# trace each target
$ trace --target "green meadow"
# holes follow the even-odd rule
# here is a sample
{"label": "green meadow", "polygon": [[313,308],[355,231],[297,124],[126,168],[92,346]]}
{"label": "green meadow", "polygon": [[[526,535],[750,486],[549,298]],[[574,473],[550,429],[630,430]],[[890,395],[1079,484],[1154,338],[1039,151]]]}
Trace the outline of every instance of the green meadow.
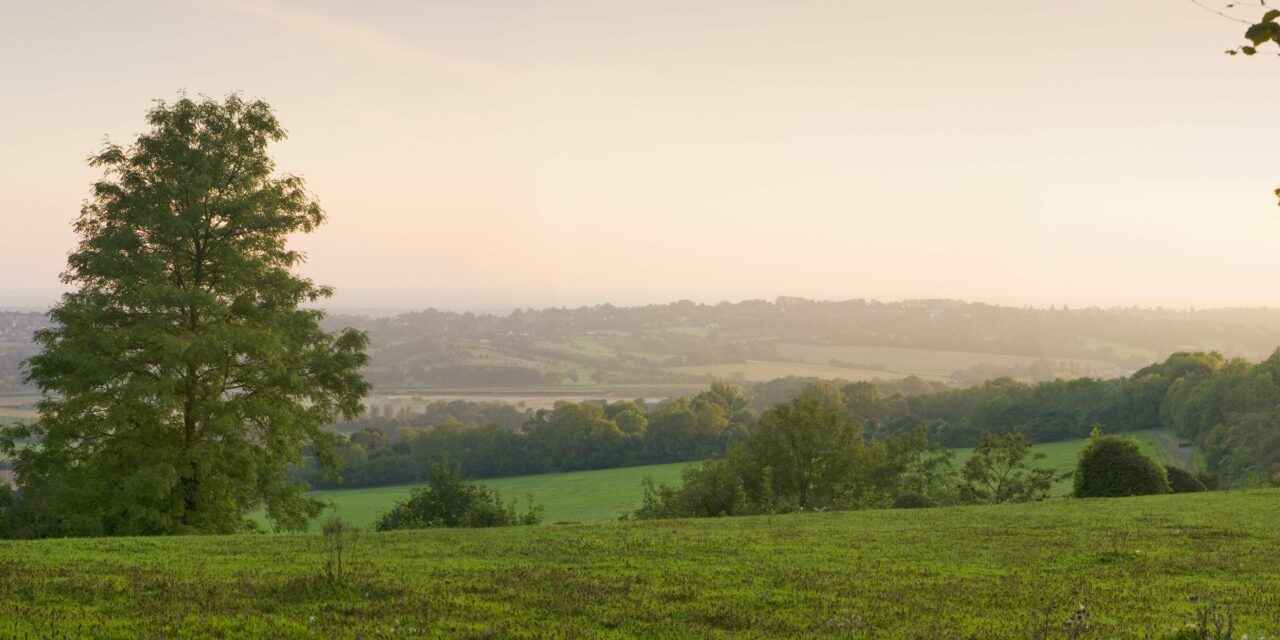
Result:
{"label": "green meadow", "polygon": [[231,637],[326,638],[717,638],[1063,638],[1061,621],[1083,603],[1090,626],[1085,638],[1162,638],[1195,619],[1197,606],[1230,606],[1237,636],[1271,637],[1280,632],[1280,490],[1260,490],[1115,499],[1067,499],[1016,505],[804,514],[716,519],[605,523],[479,530],[434,530],[360,534],[346,541],[341,575],[325,577],[333,539],[309,534],[19,541],[0,543],[0,637],[184,638]]}
{"label": "green meadow", "polygon": [[[527,495],[544,508],[544,523],[610,521],[638,507],[642,496],[642,480],[649,476],[659,483],[678,484],[682,469],[690,463],[669,464],[491,479],[478,481],[500,492],[505,500],[518,499],[522,510]],[[313,530],[318,532],[325,519],[334,514],[356,527],[369,527],[398,500],[407,496],[412,486],[396,486],[318,491],[314,494],[331,503],[330,510],[313,524]],[[1081,439],[1035,445],[1033,449],[1046,456],[1036,464],[1065,473],[1075,468],[1079,451],[1088,440]],[[1139,432],[1134,434],[1148,454],[1158,460],[1168,460],[1152,432]],[[1054,488],[1054,496],[1066,496],[1071,490],[1070,480],[1061,480]],[[959,468],[972,453],[973,449],[956,449],[955,467]],[[254,518],[265,525],[266,521],[259,512]]]}
{"label": "green meadow", "polygon": [[[526,496],[533,496],[535,503],[544,506],[543,523],[570,522],[588,522],[613,520],[639,506],[643,478],[652,477],[656,482],[671,484],[679,482],[681,471],[688,463],[669,464],[490,479],[478,481],[499,492],[505,500],[518,499],[518,509],[524,511]],[[318,491],[314,494],[331,503],[329,511],[313,524],[313,530],[319,530],[323,520],[332,514],[357,527],[369,527],[397,501],[408,496],[412,486],[396,486]],[[265,523],[260,513],[254,517]]]}

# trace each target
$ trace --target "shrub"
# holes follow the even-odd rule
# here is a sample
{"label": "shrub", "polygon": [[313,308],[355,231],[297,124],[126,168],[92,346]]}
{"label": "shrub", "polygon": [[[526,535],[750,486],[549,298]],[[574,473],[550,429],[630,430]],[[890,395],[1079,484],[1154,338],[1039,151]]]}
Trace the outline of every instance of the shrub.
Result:
{"label": "shrub", "polygon": [[1218,475],[1202,471],[1195,474],[1195,478],[1209,491],[1218,491],[1221,487],[1221,483]]}
{"label": "shrub", "polygon": [[1182,468],[1172,465],[1165,465],[1165,469],[1167,476],[1171,492],[1176,493],[1202,492],[1208,489],[1196,476]]}
{"label": "shrub", "polygon": [[891,504],[891,508],[900,509],[932,508],[938,506],[935,501],[923,495],[916,493],[904,493],[897,496]]}
{"label": "shrub", "polygon": [[1077,469],[1074,475],[1074,492],[1077,497],[1114,497],[1168,493],[1170,489],[1167,473],[1164,467],[1142,453],[1138,443],[1131,438],[1103,435],[1096,432],[1081,453]]}
{"label": "shrub", "polygon": [[542,507],[534,506],[530,498],[528,511],[522,515],[517,514],[514,501],[504,505],[499,494],[481,485],[464,480],[456,468],[444,463],[432,465],[427,485],[413,490],[408,499],[400,501],[389,511],[381,516],[374,527],[379,531],[436,527],[489,527],[538,524],[541,520]]}
{"label": "shrub", "polygon": [[725,459],[710,459],[699,465],[687,467],[682,473],[682,484],[678,487],[655,484],[651,478],[643,480],[644,494],[642,506],[632,514],[637,519],[677,518],[686,517],[711,517],[741,515],[752,512],[741,478],[730,461]]}

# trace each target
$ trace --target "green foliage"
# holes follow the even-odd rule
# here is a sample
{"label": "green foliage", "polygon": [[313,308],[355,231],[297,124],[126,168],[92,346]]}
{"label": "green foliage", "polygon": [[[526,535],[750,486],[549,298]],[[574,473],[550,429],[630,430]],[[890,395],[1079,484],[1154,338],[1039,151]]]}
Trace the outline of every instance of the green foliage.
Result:
{"label": "green foliage", "polygon": [[[1244,37],[1250,44],[1231,49],[1225,52],[1230,55],[1244,54],[1250,56],[1261,53],[1258,48],[1270,43],[1280,46],[1280,18],[1280,10],[1268,9],[1256,23],[1249,24],[1245,32]],[[1280,188],[1276,188],[1274,192],[1277,198],[1280,199]],[[1261,0],[1257,6],[1266,7],[1266,0]],[[1228,5],[1229,8],[1236,5]]]}
{"label": "green foliage", "polygon": [[713,459],[698,465],[687,467],[682,474],[682,482],[679,488],[656,484],[651,478],[646,478],[642,484],[644,493],[641,506],[632,514],[635,519],[646,519],[688,517],[713,517],[743,515],[759,512],[759,507],[748,500],[741,476],[733,463],[725,459]]}
{"label": "green foliage", "polygon": [[1165,467],[1145,455],[1136,441],[1131,438],[1103,435],[1098,431],[1091,439],[1090,443],[1081,451],[1080,460],[1074,478],[1074,494],[1078,497],[1116,497],[1168,493],[1171,488]]}
{"label": "green foliage", "polygon": [[450,467],[447,462],[432,465],[427,486],[413,490],[408,498],[399,502],[376,522],[375,529],[381,531],[438,527],[462,527],[479,528],[539,524],[543,508],[533,505],[531,498],[526,513],[517,515],[515,501],[504,505],[500,495],[481,485],[464,480],[456,467]]}
{"label": "green foliage", "polygon": [[[1261,53],[1258,48],[1269,43],[1273,43],[1280,46],[1280,23],[1276,22],[1280,15],[1280,10],[1269,9],[1258,18],[1257,22],[1249,23],[1243,37],[1250,43],[1225,52],[1230,55],[1244,54],[1250,56]],[[1265,0],[1259,6],[1266,7]],[[1236,5],[1228,5],[1229,9]]]}
{"label": "green foliage", "polygon": [[[323,428],[337,419],[358,416],[367,386],[358,371],[366,362],[366,335],[351,329],[334,335],[321,330],[322,312],[299,307],[331,295],[331,291],[291,272],[304,258],[285,243],[291,234],[310,232],[323,222],[323,213],[298,176],[276,174],[266,147],[286,136],[268,105],[233,95],[220,102],[209,99],[160,102],[148,113],[149,130],[128,147],[108,144],[90,163],[105,170],[74,226],[81,242],[69,257],[64,282],[77,288],[50,311],[52,325],[35,335],[42,352],[31,359],[28,380],[44,392],[38,423],[5,428],[6,452],[14,458],[23,494],[45,511],[40,535],[115,535],[237,531],[246,526],[245,514],[261,504],[278,527],[299,530],[321,507],[285,474],[306,445],[322,464],[334,465],[333,437]],[[17,449],[15,440],[32,440],[39,445]]]}
{"label": "green foliage", "polygon": [[633,514],[638,518],[704,517],[834,509],[838,510],[888,506],[898,494],[910,493],[933,496],[927,499],[949,499],[953,473],[950,453],[930,446],[922,430],[908,435],[866,439],[857,424],[850,421],[841,391],[828,385],[814,384],[762,415],[759,426],[741,444],[731,448],[726,456],[685,470],[681,487],[668,487],[646,482],[643,506]]}
{"label": "green foliage", "polygon": [[960,501],[967,503],[979,503],[994,504],[1040,500],[1048,496],[1057,478],[1057,474],[1051,469],[1036,467],[1033,462],[1045,458],[1044,454],[1032,451],[1030,445],[1022,434],[1009,433],[999,436],[983,432],[980,444],[961,470]]}
{"label": "green foliage", "polygon": [[1199,492],[1208,490],[1204,483],[1199,480],[1196,475],[1180,467],[1173,465],[1164,465],[1171,493],[1184,493]]}
{"label": "green foliage", "polygon": [[779,500],[801,509],[834,506],[841,492],[848,489],[848,483],[864,453],[865,445],[858,425],[851,422],[839,391],[828,385],[810,385],[788,401],[764,413],[757,429],[744,444],[743,467],[747,485],[757,503]]}

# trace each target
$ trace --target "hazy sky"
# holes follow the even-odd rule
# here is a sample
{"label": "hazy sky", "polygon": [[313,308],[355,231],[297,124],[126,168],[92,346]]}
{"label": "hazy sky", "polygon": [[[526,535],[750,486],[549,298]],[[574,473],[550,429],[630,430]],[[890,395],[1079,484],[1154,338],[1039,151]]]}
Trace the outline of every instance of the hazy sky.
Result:
{"label": "hazy sky", "polygon": [[310,256],[305,272],[345,293],[347,303],[389,306],[541,304],[791,295],[835,297],[947,297],[1036,304],[1280,305],[1280,212],[1271,193],[1280,182],[1279,120],[1280,58],[1227,57],[1244,29],[1180,0],[968,0],[961,2],[636,1],[406,2],[273,0],[0,2],[0,291],[53,289],[75,239],[69,227],[96,174],[83,161],[104,139],[131,142],[151,101],[187,92],[221,96],[235,89],[271,102],[292,138],[273,149],[281,169],[303,175],[329,214],[329,224],[297,242]]}

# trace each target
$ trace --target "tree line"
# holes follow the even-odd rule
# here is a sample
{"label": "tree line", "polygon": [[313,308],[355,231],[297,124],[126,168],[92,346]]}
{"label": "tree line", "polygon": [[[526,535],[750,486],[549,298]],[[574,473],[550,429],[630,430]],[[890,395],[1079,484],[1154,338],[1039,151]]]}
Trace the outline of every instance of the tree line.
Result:
{"label": "tree line", "polygon": [[[1202,450],[1205,467],[1228,485],[1268,480],[1280,469],[1280,354],[1256,364],[1214,353],[1177,353],[1128,377],[1109,380],[1082,378],[1031,384],[1004,378],[957,390],[915,379],[838,384],[839,403],[866,438],[911,437],[918,433],[931,445],[953,448],[978,447],[984,432],[1020,434],[1029,444],[1087,437],[1097,425],[1111,434],[1165,428]],[[552,409],[522,412],[500,403],[451,402],[428,405],[428,412],[406,421],[375,417],[345,425],[356,432],[338,447],[341,464],[335,475],[310,464],[296,473],[317,488],[376,486],[422,481],[431,463],[452,461],[469,477],[482,478],[698,460],[721,455],[758,428],[762,414],[824,381],[805,378],[784,378],[745,389],[721,382],[694,396],[678,398],[650,408],[638,401],[560,402]]]}
{"label": "tree line", "polygon": [[[740,387],[718,381],[701,393],[665,402],[651,409],[636,401],[557,402],[554,408],[529,412],[518,429],[494,423],[480,425],[465,422],[454,415],[510,417],[491,405],[484,411],[473,411],[465,401],[449,402],[451,413],[440,424],[410,427],[398,421],[383,419],[369,421],[338,447],[342,463],[335,474],[311,460],[296,474],[317,488],[377,486],[423,481],[432,464],[445,463],[457,464],[469,478],[486,478],[699,460],[722,453],[730,443],[742,438],[754,428],[759,414],[748,407],[748,398]],[[431,405],[428,415],[443,415],[446,407]]]}

